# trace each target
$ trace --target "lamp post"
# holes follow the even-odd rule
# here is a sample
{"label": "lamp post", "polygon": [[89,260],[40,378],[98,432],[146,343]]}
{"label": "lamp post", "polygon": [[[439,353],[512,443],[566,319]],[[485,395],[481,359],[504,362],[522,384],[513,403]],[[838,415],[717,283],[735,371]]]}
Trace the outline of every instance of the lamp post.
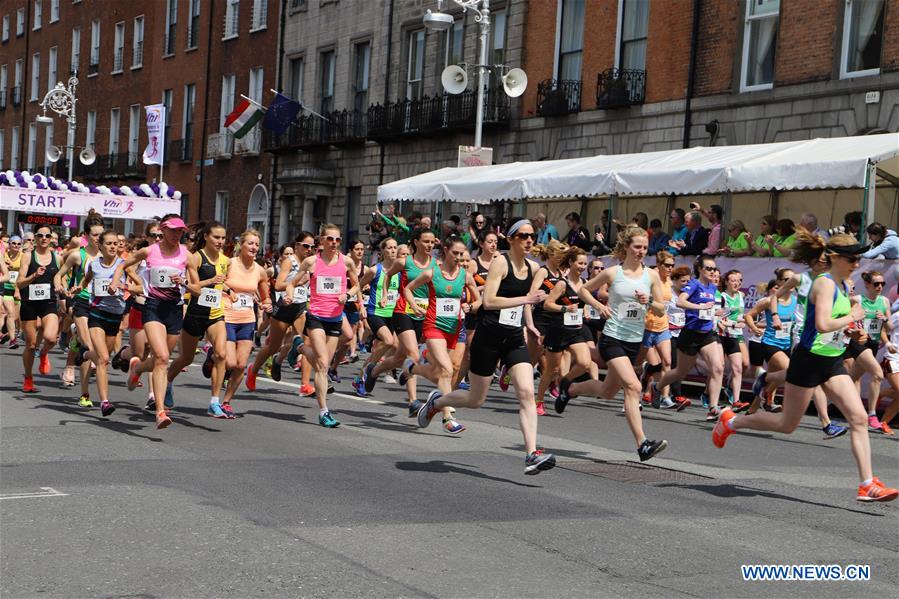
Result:
{"label": "lamp post", "polygon": [[[485,86],[486,88],[485,73],[489,67],[487,63],[488,43],[490,27],[489,11],[489,0],[451,0],[457,5],[461,7],[464,13],[471,9],[475,14],[475,20],[479,25],[479,36],[480,42],[478,72],[478,86],[475,127],[475,147],[480,148],[482,144],[482,134],[484,110]],[[445,31],[453,26],[454,20],[452,16],[442,12],[444,0],[438,0],[438,12],[428,10],[422,19],[427,29],[439,31]]]}
{"label": "lamp post", "polygon": [[73,76],[68,79],[68,88],[61,82],[57,82],[56,86],[48,91],[40,103],[44,113],[36,118],[37,122],[44,124],[53,124],[53,118],[46,115],[47,108],[59,115],[66,118],[68,126],[67,130],[66,157],[68,164],[68,180],[72,181],[73,175],[74,149],[76,124],[76,100],[75,92],[78,82],[77,77]]}

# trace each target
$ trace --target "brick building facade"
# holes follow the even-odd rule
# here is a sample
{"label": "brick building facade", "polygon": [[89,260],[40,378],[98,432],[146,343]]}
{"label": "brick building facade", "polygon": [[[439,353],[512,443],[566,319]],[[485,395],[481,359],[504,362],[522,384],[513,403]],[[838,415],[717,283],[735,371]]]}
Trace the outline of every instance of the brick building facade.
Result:
{"label": "brick building facade", "polygon": [[[164,181],[182,191],[182,212],[191,222],[216,218],[225,222],[231,235],[240,234],[250,223],[265,229],[272,157],[260,151],[258,133],[236,143],[223,130],[223,119],[242,94],[262,94],[275,85],[279,26],[280,0],[214,2],[210,0],[162,0],[144,3],[103,0],[10,0],[2,4],[3,34],[0,43],[0,69],[7,71],[6,81],[0,80],[0,167],[44,172],[65,178],[68,168],[64,158],[54,165],[44,158],[46,149],[51,143],[62,148],[66,143],[66,122],[59,117],[51,128],[35,123],[35,117],[43,112],[38,104],[55,81],[66,83],[72,73],[78,77],[76,151],[89,146],[97,153],[97,161],[88,167],[75,160],[74,178],[87,184],[124,185],[159,180],[159,166],[144,166],[140,157],[147,143],[144,106],[163,102],[168,106],[166,162],[163,171]],[[134,225],[126,220],[114,225],[127,231]],[[24,18],[26,27],[17,28],[18,21]],[[16,72],[22,72],[16,92]],[[11,226],[12,214],[3,215]]]}

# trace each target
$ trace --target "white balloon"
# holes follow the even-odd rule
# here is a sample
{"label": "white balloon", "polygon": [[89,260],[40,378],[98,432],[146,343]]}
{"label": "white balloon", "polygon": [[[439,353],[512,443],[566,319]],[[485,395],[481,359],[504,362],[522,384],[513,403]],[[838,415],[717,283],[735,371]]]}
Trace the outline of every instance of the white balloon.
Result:
{"label": "white balloon", "polygon": [[179,191],[175,191],[173,197],[174,200],[180,200],[182,195],[183,194]]}
{"label": "white balloon", "polygon": [[37,189],[37,183],[33,182],[29,182],[27,185],[29,189]]}

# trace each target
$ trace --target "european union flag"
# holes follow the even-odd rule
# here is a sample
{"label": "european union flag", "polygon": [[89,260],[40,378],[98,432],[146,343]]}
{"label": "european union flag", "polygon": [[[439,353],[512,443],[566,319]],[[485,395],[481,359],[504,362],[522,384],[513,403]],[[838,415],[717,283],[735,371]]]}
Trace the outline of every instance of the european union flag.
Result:
{"label": "european union flag", "polygon": [[263,121],[263,127],[272,130],[278,134],[283,134],[289,127],[291,123],[296,117],[302,107],[301,103],[285,96],[278,92],[275,98],[268,108]]}

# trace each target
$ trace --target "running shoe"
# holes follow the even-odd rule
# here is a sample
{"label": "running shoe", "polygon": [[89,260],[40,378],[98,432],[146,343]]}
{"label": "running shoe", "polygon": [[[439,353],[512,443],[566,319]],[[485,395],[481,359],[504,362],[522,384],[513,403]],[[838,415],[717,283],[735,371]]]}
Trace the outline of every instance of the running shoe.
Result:
{"label": "running shoe", "polygon": [[657,409],[661,409],[661,396],[655,396],[651,393],[645,393],[642,398],[643,403],[649,403],[653,408]]}
{"label": "running shoe", "polygon": [[304,397],[311,397],[315,395],[315,387],[311,384],[302,385],[299,389],[299,394]]}
{"label": "running shoe", "polygon": [[773,402],[772,400],[767,402],[763,403],[763,409],[768,412],[774,413],[778,413],[782,411],[782,406]]}
{"label": "running shoe", "polygon": [[712,440],[714,445],[719,448],[723,448],[728,437],[734,432],[727,424],[736,416],[728,406],[721,411],[718,420],[712,432]]}
{"label": "running shoe", "polygon": [[108,401],[102,401],[100,405],[101,413],[103,417],[107,417],[113,413],[116,409],[112,403]]}
{"label": "running shoe", "polygon": [[685,397],[681,396],[675,396],[673,401],[677,404],[676,411],[681,411],[692,404],[691,400]]}
{"label": "running shoe", "polygon": [[79,399],[79,407],[90,408],[94,406],[90,399],[88,394],[82,394]]}
{"label": "running shoe", "polygon": [[571,398],[570,393],[570,389],[571,381],[565,378],[561,378],[559,385],[559,394],[554,403],[554,408],[557,414],[561,414],[564,412]]}
{"label": "running shoe", "polygon": [[[248,390],[255,391],[257,387],[256,383],[257,375],[253,368],[252,364],[246,368],[245,384]],[[225,380],[231,378],[226,374]]]}
{"label": "running shoe", "polygon": [[34,387],[33,377],[24,377],[22,391],[25,393],[37,393],[37,389]]}
{"label": "running shoe", "polygon": [[715,407],[710,407],[707,413],[706,421],[717,421],[720,415],[721,411],[717,406]]}
{"label": "running shoe", "polygon": [[125,362],[122,357],[123,352],[130,346],[124,344],[112,357],[110,361],[110,368],[117,370],[122,370]]}
{"label": "running shoe", "polygon": [[358,353],[356,353],[349,356],[348,362],[351,363],[355,363],[359,361],[360,357]]}
{"label": "running shoe", "polygon": [[882,425],[876,415],[868,415],[868,428],[869,432],[883,433]]}
{"label": "running shoe", "polygon": [[881,420],[882,434],[889,436],[893,436],[894,434],[893,430],[888,426],[887,422]]}
{"label": "running shoe", "polygon": [[740,413],[746,411],[752,405],[747,402],[743,402],[739,400],[735,400],[737,401],[732,402],[731,407],[735,413]]}
{"label": "running shoe", "polygon": [[319,421],[320,425],[326,428],[337,428],[340,424],[331,414],[329,411],[319,415]]}
{"label": "running shoe", "polygon": [[202,375],[207,379],[211,379],[214,361],[213,363],[213,349],[211,346],[206,349],[206,356],[202,364],[201,369]]}
{"label": "running shoe", "polygon": [[384,383],[391,385],[396,385],[398,380],[398,374],[396,369],[393,369],[390,373],[385,373],[384,378]]}
{"label": "running shoe", "polygon": [[766,378],[767,372],[763,371],[758,375],[753,384],[752,389],[753,396],[762,398],[763,400],[766,399],[765,394],[766,396],[765,389],[767,385]]}
{"label": "running shoe", "polygon": [[461,379],[458,385],[458,389],[466,391],[470,390],[470,383],[465,379]]}
{"label": "running shoe", "polygon": [[732,390],[728,387],[723,387],[722,390],[725,395],[727,403],[732,406],[734,403],[734,396]]}
{"label": "running shoe", "polygon": [[291,367],[295,367],[298,361],[300,354],[300,349],[304,343],[302,335],[296,335],[291,343],[291,347],[286,357],[288,363]]}
{"label": "running shoe", "polygon": [[44,375],[48,375],[51,371],[51,366],[48,354],[44,353],[40,354],[39,370],[40,374]]}
{"label": "running shoe", "polygon": [[166,428],[172,424],[172,420],[165,411],[156,414],[156,426],[157,430],[160,430]]}
{"label": "running shoe", "polygon": [[403,367],[401,371],[399,376],[398,381],[399,386],[405,386],[412,375],[412,369],[416,363],[412,360],[407,358],[403,363]]}
{"label": "running shoe", "polygon": [[559,395],[559,391],[558,386],[554,380],[553,382],[551,382],[548,388],[548,392],[550,396],[554,399],[558,397]]}
{"label": "running shoe", "polygon": [[328,369],[328,378],[331,383],[338,384],[341,382],[340,376],[338,374],[336,369]]}
{"label": "running shoe", "polygon": [[14,338],[9,342],[8,349],[13,350],[15,350],[19,348],[19,343],[17,338]]}
{"label": "running shoe", "polygon": [[848,427],[838,425],[832,422],[826,426],[822,428],[824,435],[823,439],[828,440],[836,438],[845,434],[848,432]]}
{"label": "running shoe", "polygon": [[171,381],[167,383],[166,391],[164,399],[164,404],[165,408],[170,409],[174,408],[173,390],[173,386]]}
{"label": "running shoe", "polygon": [[704,391],[703,391],[700,396],[700,400],[703,408],[708,409],[710,405],[710,401],[708,396],[706,392]]}
{"label": "running shoe", "polygon": [[129,359],[129,366],[127,374],[127,387],[129,391],[132,391],[137,385],[140,379],[140,375],[136,371],[137,367],[140,363],[140,359],[136,356]]}
{"label": "running shoe", "polygon": [[654,402],[661,398],[661,392],[658,388],[655,382],[650,383],[650,391],[652,398],[653,403]]}
{"label": "running shoe", "polygon": [[233,409],[230,403],[221,404],[221,408],[227,418],[232,419],[236,418],[236,414]]}
{"label": "running shoe", "polygon": [[650,405],[654,405],[654,402],[651,391],[646,393],[642,394],[641,399],[641,403],[643,404]]}
{"label": "running shoe", "polygon": [[228,417],[224,410],[219,402],[209,403],[207,410],[207,415],[216,418],[223,419]]}
{"label": "running shoe", "polygon": [[408,418],[416,418],[423,404],[420,400],[414,399],[408,406]]}
{"label": "running shoe", "polygon": [[543,401],[537,401],[536,404],[536,412],[538,416],[545,416],[546,414],[544,403]]}
{"label": "running shoe", "polygon": [[466,427],[462,424],[457,421],[453,418],[443,418],[443,425],[444,429],[447,433],[454,434],[459,434],[465,431]]}
{"label": "running shoe", "polygon": [[507,366],[503,365],[499,378],[499,385],[500,389],[504,392],[508,391],[511,382],[511,378]]}
{"label": "running shoe", "polygon": [[373,390],[378,379],[372,374],[375,367],[375,363],[370,363],[365,366],[363,370],[362,379],[363,387],[366,393],[366,394],[370,394]]}
{"label": "running shoe", "polygon": [[417,416],[417,423],[420,428],[426,428],[430,423],[433,418],[440,410],[435,407],[434,404],[438,398],[442,396],[440,392],[435,390],[429,397],[428,401],[419,409]]}
{"label": "running shoe", "polygon": [[525,462],[525,468],[524,473],[527,475],[536,475],[544,471],[552,469],[556,464],[556,460],[554,455],[550,453],[546,453],[542,451],[535,451],[527,456]]}
{"label": "running shoe", "polygon": [[0,345],[4,344],[10,340],[10,335],[7,333],[3,333],[0,337]]}
{"label": "running shoe", "polygon": [[646,461],[663,451],[667,446],[667,441],[665,440],[657,441],[645,439],[638,448],[638,455],[641,462]]}
{"label": "running shoe", "polygon": [[658,408],[662,409],[674,409],[678,407],[678,404],[673,401],[671,397],[665,397],[661,398]]}
{"label": "running shoe", "polygon": [[75,383],[74,378],[74,367],[66,366],[60,374],[60,378],[65,388],[69,388],[74,387]]}
{"label": "running shoe", "polygon": [[329,384],[326,391],[327,394],[330,394],[335,392],[335,388],[334,385],[329,383]]}
{"label": "running shoe", "polygon": [[899,496],[899,490],[886,487],[877,477],[873,477],[872,482],[867,485],[859,485],[857,497],[857,501],[866,502],[872,502],[876,501],[881,502],[891,501],[895,499]]}
{"label": "running shoe", "polygon": [[280,381],[282,377],[282,363],[276,357],[272,359],[270,367],[270,375],[273,381]]}
{"label": "running shoe", "polygon": [[368,396],[365,390],[364,384],[361,377],[358,376],[354,378],[352,385],[354,391],[357,396],[362,397]]}
{"label": "running shoe", "polygon": [[156,410],[155,398],[151,392],[148,396],[148,399],[144,407],[144,411],[155,412]]}

